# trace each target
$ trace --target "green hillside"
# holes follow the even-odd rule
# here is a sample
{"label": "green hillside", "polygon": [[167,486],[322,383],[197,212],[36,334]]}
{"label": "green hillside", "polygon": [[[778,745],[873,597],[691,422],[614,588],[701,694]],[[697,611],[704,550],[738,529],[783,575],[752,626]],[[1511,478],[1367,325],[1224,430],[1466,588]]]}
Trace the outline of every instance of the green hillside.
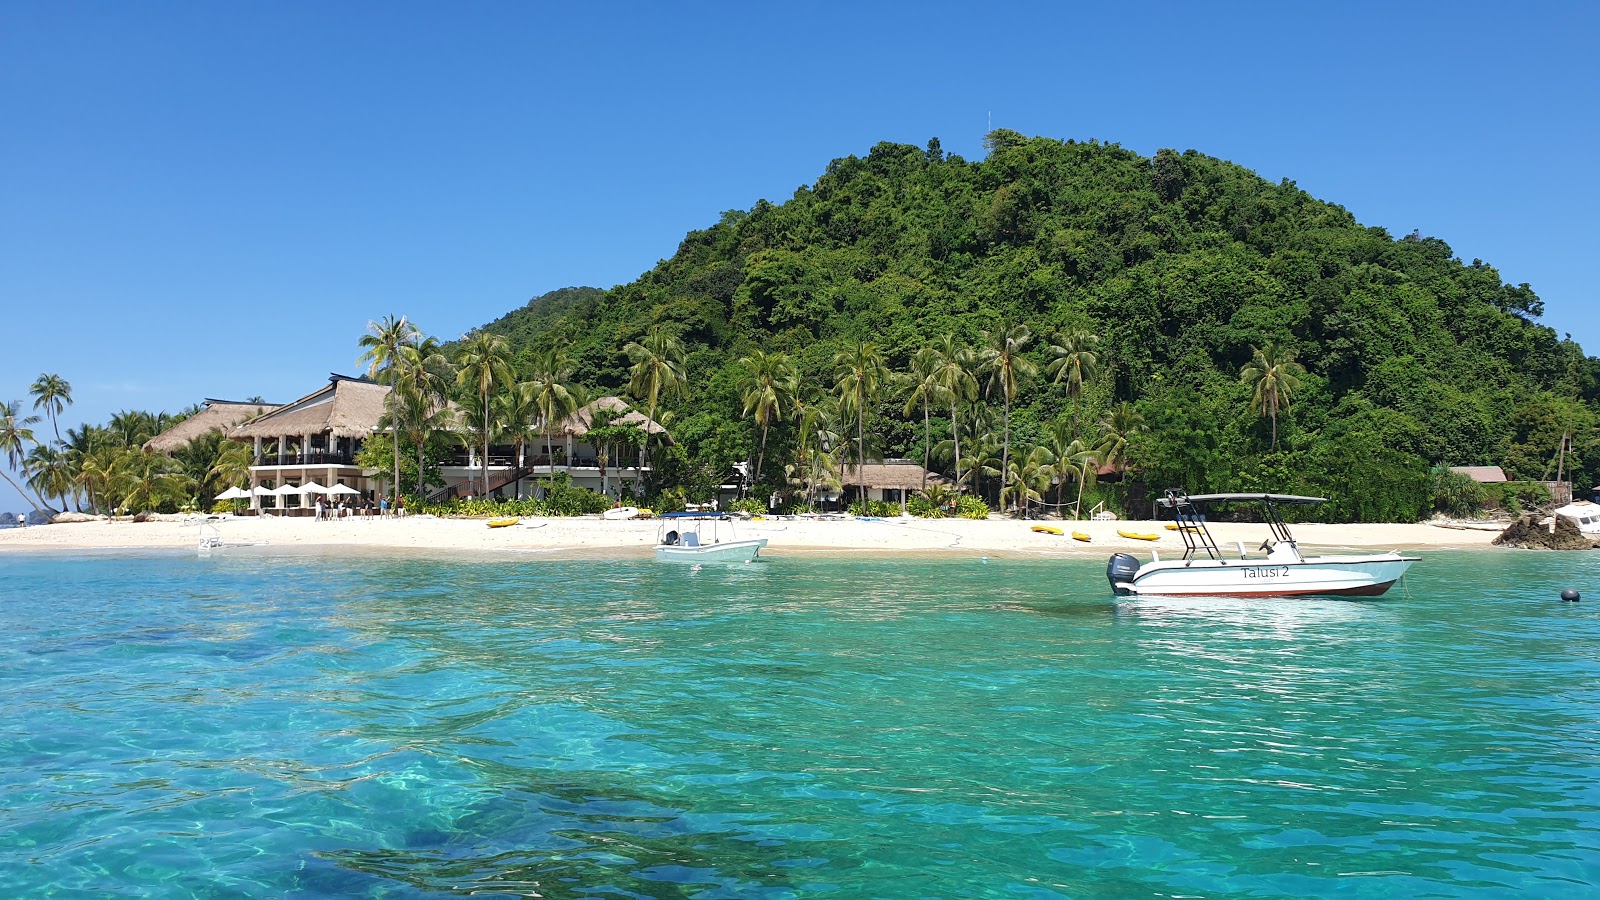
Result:
{"label": "green hillside", "polygon": [[[987,158],[974,162],[927,147],[880,143],[863,158],[841,158],[782,205],[761,201],[685,238],[675,254],[635,281],[606,291],[576,287],[545,295],[484,328],[505,336],[520,355],[563,346],[590,387],[621,392],[628,382],[627,344],[658,323],[678,332],[687,350],[688,397],[667,402],[688,463],[713,468],[753,455],[758,433],[741,408],[742,357],[756,349],[792,355],[805,386],[824,394],[834,387],[833,354],[861,340],[876,344],[896,372],[942,335],[981,348],[985,334],[1024,324],[1033,336],[1023,351],[1042,373],[1019,391],[1011,412],[1012,450],[1046,442],[1052,425],[1075,422],[1085,444],[1116,404],[1128,401],[1148,428],[1128,435],[1130,481],[1210,490],[1261,488],[1327,492],[1341,501],[1330,515],[1353,519],[1406,518],[1425,513],[1430,465],[1502,464],[1522,479],[1554,478],[1561,436],[1572,431],[1578,486],[1588,488],[1600,457],[1594,429],[1598,363],[1538,320],[1543,306],[1529,285],[1510,286],[1485,262],[1463,262],[1439,239],[1362,227],[1346,209],[1210,156],[1162,150],[1150,159],[1112,144],[1031,138],[999,130],[989,135]],[[1241,376],[1256,350],[1271,344],[1292,355],[1305,371],[1273,430]],[[1085,382],[1076,412],[1064,386],[1044,378],[1051,337],[1078,332],[1099,336],[1100,372]],[[923,417],[886,392],[870,419],[884,456],[923,457]],[[772,430],[769,458],[783,462],[794,426],[780,421]],[[934,442],[949,435],[949,412],[933,409]],[[1000,399],[992,393],[978,400],[980,420]]]}

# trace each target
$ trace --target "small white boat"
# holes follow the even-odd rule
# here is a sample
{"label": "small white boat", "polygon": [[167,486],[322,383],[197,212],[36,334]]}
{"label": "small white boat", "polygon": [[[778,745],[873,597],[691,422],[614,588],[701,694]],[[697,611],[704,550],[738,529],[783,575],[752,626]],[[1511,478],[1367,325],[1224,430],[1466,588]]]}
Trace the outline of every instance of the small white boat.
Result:
{"label": "small white boat", "polygon": [[609,520],[626,520],[634,518],[639,515],[639,509],[631,506],[623,506],[607,510],[602,513],[603,518]]}
{"label": "small white boat", "polygon": [[1554,510],[1555,515],[1567,517],[1576,523],[1583,534],[1600,536],[1600,504],[1584,501],[1578,501]]}
{"label": "small white boat", "polygon": [[735,532],[732,518],[720,513],[685,512],[663,514],[660,519],[656,549],[657,561],[702,563],[707,562],[748,562],[757,558],[768,542],[766,538],[739,539]]}
{"label": "small white boat", "polygon": [[[1303,556],[1274,505],[1321,503],[1325,498],[1267,494],[1219,494],[1190,496],[1181,491],[1169,490],[1162,504],[1173,510],[1186,551],[1181,559],[1155,560],[1142,565],[1131,554],[1115,553],[1108,564],[1107,577],[1117,595],[1204,596],[1378,596],[1384,594],[1419,559],[1394,552],[1367,555]],[[1260,547],[1261,557],[1248,557],[1240,543],[1238,557],[1224,558],[1194,503],[1259,502],[1271,535]]]}

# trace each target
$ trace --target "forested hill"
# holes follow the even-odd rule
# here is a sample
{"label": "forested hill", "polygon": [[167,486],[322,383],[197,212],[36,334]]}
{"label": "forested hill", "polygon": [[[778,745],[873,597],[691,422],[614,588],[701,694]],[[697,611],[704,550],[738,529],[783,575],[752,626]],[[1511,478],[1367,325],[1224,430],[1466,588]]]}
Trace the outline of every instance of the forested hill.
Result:
{"label": "forested hill", "polygon": [[[784,204],[761,201],[685,238],[676,253],[634,282],[608,290],[568,289],[540,298],[488,326],[523,352],[560,344],[575,358],[577,380],[614,390],[628,382],[622,347],[657,322],[678,328],[688,349],[689,396],[672,404],[681,427],[729,446],[753,440],[739,401],[739,357],[756,348],[792,354],[806,383],[831,389],[834,353],[855,340],[874,341],[897,371],[942,334],[981,347],[984,333],[1023,322],[1035,337],[1027,348],[1043,369],[1048,336],[1083,332],[1100,336],[1101,375],[1083,389],[1081,419],[1093,423],[1119,401],[1133,401],[1150,431],[1137,438],[1135,456],[1151,479],[1202,488],[1302,486],[1354,490],[1361,485],[1314,483],[1352,465],[1410,471],[1436,464],[1498,464],[1525,478],[1551,477],[1561,433],[1575,427],[1584,486],[1600,459],[1594,439],[1597,362],[1538,321],[1543,305],[1529,285],[1508,286],[1491,265],[1457,260],[1444,240],[1412,234],[1398,239],[1286,181],[1274,184],[1239,166],[1194,152],[1160,151],[1151,159],[1112,144],[1032,138],[997,130],[982,162],[908,145],[880,143],[863,158],[840,158]],[[1293,353],[1306,372],[1279,422],[1276,451],[1239,375],[1256,348],[1275,343]],[[1072,411],[1063,389],[1039,378],[1019,396],[1012,439],[1025,444]],[[884,397],[879,425],[885,455],[921,456],[921,416],[901,413],[903,401]]]}

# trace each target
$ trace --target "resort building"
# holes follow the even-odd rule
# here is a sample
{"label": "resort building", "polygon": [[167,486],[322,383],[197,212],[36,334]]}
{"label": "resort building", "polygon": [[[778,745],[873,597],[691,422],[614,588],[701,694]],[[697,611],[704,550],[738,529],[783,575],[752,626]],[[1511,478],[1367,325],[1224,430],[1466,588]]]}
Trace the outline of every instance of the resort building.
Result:
{"label": "resort building", "polygon": [[[640,492],[645,471],[643,439],[612,444],[587,439],[597,422],[608,420],[612,426],[633,426],[655,443],[673,443],[665,428],[614,395],[596,399],[560,421],[546,434],[536,430],[520,451],[513,445],[493,445],[489,446],[489,497],[520,500],[538,492],[537,479],[556,473],[568,474],[574,485],[616,496],[626,487]],[[441,470],[447,485],[429,495],[430,502],[483,495],[483,470],[479,457],[481,447],[465,447]]]}
{"label": "resort building", "polygon": [[170,455],[183,449],[195,440],[215,430],[226,434],[241,423],[277,408],[276,404],[208,399],[204,400],[199,411],[142,444],[142,450]]}
{"label": "resort building", "polygon": [[[316,498],[297,491],[309,483],[328,490],[340,485],[365,499],[375,499],[389,493],[388,472],[362,468],[355,459],[367,439],[391,439],[383,420],[390,388],[369,379],[333,374],[326,386],[233,428],[228,437],[253,444],[250,490],[252,511],[292,512],[313,506]],[[565,472],[575,485],[616,495],[623,486],[637,486],[644,474],[642,441],[597,442],[586,439],[598,422],[633,427],[663,443],[671,440],[664,428],[616,397],[600,397],[559,422],[546,437],[528,425],[529,441],[522,446],[490,444],[488,460],[488,496],[499,499],[527,498],[537,492],[537,478]],[[467,433],[457,432],[460,447],[439,469],[445,485],[428,495],[429,502],[484,495],[482,449]]]}
{"label": "resort building", "polygon": [[[843,502],[848,503],[864,495],[868,500],[904,503],[915,493],[929,485],[942,484],[946,480],[940,475],[929,472],[916,462],[904,459],[887,459],[879,463],[867,463],[861,467],[847,466],[842,468],[839,479],[842,486]],[[828,496],[827,501],[832,502],[835,498]]]}
{"label": "resort building", "polygon": [[377,496],[388,488],[383,474],[362,469],[354,460],[364,441],[378,432],[390,388],[367,379],[333,374],[328,384],[305,396],[236,427],[228,437],[254,445],[250,479],[251,509],[285,511],[307,508],[315,503],[315,497],[294,493],[263,497],[261,489],[298,488],[312,481],[326,489],[340,484],[366,497]]}

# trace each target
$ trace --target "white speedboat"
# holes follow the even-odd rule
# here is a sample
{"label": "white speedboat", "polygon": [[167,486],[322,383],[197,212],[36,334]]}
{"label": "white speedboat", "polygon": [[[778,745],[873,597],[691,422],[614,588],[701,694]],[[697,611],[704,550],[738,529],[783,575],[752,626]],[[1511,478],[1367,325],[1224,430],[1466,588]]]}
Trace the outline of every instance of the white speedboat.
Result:
{"label": "white speedboat", "polygon": [[1584,501],[1578,501],[1554,510],[1554,514],[1572,519],[1578,526],[1581,533],[1592,536],[1600,536],[1600,504]]}
{"label": "white speedboat", "polygon": [[656,557],[658,561],[701,563],[706,562],[748,562],[757,558],[769,541],[765,538],[739,539],[736,535],[732,518],[720,513],[708,512],[663,513],[658,530]]}
{"label": "white speedboat", "polygon": [[[1384,594],[1419,559],[1394,552],[1367,555],[1303,556],[1275,505],[1322,503],[1325,498],[1253,493],[1190,495],[1171,489],[1161,504],[1173,510],[1185,551],[1181,559],[1155,560],[1141,565],[1130,553],[1113,554],[1106,574],[1116,595],[1204,596],[1376,596]],[[1237,557],[1224,557],[1194,504],[1258,502],[1271,535],[1258,549],[1260,556],[1249,556],[1241,542]]]}

